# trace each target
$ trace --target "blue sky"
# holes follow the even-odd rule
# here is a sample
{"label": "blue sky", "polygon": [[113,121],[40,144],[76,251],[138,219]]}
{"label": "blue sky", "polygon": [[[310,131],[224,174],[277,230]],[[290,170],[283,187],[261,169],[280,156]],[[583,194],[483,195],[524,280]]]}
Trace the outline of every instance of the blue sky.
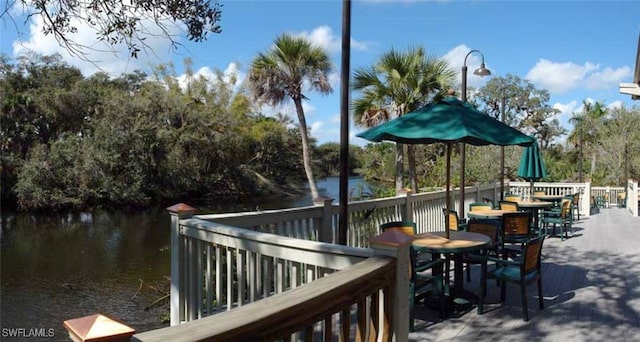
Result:
{"label": "blue sky", "polygon": [[[510,73],[529,80],[538,88],[550,90],[550,104],[562,111],[559,119],[562,125],[569,129],[568,118],[582,107],[582,100],[603,101],[610,106],[633,106],[629,95],[618,94],[618,83],[632,82],[640,23],[640,1],[423,1],[361,0],[352,2],[352,37],[351,70],[374,63],[385,51],[421,45],[429,52],[447,58],[454,69],[460,72],[465,55],[472,49],[480,49],[493,76],[503,76]],[[319,1],[223,1],[222,34],[211,34],[205,43],[191,43],[183,40],[184,46],[173,52],[166,41],[147,39],[153,50],[140,54],[137,60],[128,59],[127,50],[116,47],[116,52],[94,53],[88,57],[104,70],[116,76],[139,69],[149,71],[149,66],[173,61],[178,73],[182,73],[184,57],[192,58],[195,72],[206,75],[215,69],[237,74],[240,81],[244,78],[253,58],[260,52],[267,50],[278,36],[285,32],[304,36],[328,48],[334,61],[334,72],[331,77],[334,92],[330,97],[308,92],[309,102],[305,104],[308,124],[319,143],[339,141],[340,86],[339,82],[342,3],[336,0]],[[41,35],[38,21],[23,24],[20,10],[12,11],[18,26],[5,18],[0,20],[2,53],[12,56],[31,50],[44,54],[59,52],[69,64],[78,66],[87,77],[98,70],[96,66],[70,56],[52,38]],[[479,87],[490,78],[478,78],[470,72],[480,65],[479,54],[471,54],[467,60],[469,86]],[[80,27],[76,41],[95,46],[95,40],[90,27]],[[351,142],[361,145],[367,142],[354,136],[362,129],[350,127]],[[295,113],[291,105],[283,108],[265,110],[272,113],[282,111],[295,118]]]}

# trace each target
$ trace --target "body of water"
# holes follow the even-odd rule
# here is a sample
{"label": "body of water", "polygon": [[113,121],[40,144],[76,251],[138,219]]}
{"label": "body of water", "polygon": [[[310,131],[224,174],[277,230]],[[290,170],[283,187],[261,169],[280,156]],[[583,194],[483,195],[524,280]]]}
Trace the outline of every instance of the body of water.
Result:
{"label": "body of water", "polygon": [[[168,304],[149,307],[168,290],[170,269],[169,233],[170,217],[165,210],[160,209],[139,213],[125,213],[104,211],[53,216],[3,212],[1,232],[0,324],[3,329],[2,341],[13,339],[5,335],[6,329],[53,329],[54,336],[53,340],[68,341],[67,333],[62,324],[64,320],[100,313],[119,319],[139,331],[145,331],[168,325],[160,319],[168,314]],[[262,209],[272,209],[312,205],[311,196],[307,195],[298,198],[280,199],[269,199],[256,205]],[[320,195],[339,200],[339,178],[330,177],[317,182]],[[359,194],[361,187],[368,188],[363,178],[350,178],[348,188],[355,194]],[[231,203],[222,203],[215,211],[228,211],[239,206]]]}

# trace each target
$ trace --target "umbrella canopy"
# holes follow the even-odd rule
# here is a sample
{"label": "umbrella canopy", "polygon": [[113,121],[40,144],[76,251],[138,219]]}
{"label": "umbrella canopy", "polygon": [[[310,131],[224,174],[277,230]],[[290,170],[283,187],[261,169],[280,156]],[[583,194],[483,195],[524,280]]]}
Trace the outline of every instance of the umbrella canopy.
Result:
{"label": "umbrella canopy", "polygon": [[530,194],[533,194],[533,186],[534,182],[547,176],[547,172],[544,163],[538,144],[535,142],[530,146],[526,147],[523,152],[517,175],[518,176],[530,182]]}
{"label": "umbrella canopy", "polygon": [[[439,142],[447,143],[447,159],[446,194],[447,210],[450,205],[450,163],[451,151],[453,143],[461,142],[477,146],[488,145],[515,145],[528,146],[535,142],[534,138],[530,137],[478,110],[471,105],[453,97],[448,97],[441,100],[360,133],[356,135],[373,142],[390,141],[406,144],[429,144]],[[449,238],[449,221],[445,219],[446,234]]]}
{"label": "umbrella canopy", "polygon": [[533,143],[534,139],[476,109],[470,103],[465,103],[454,97],[448,97],[439,101],[358,134],[357,136],[374,142],[379,142],[385,140],[408,144],[429,144],[437,142],[462,142],[473,145],[518,145],[527,146]]}

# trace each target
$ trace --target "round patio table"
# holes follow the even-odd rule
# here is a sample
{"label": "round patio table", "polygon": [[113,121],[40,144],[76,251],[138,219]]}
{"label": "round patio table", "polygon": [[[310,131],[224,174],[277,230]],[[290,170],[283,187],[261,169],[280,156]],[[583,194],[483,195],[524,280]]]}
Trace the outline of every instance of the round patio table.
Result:
{"label": "round patio table", "polygon": [[489,210],[471,211],[466,214],[471,218],[488,219],[501,219],[503,214],[506,213],[515,212],[513,211],[502,210],[496,209],[491,209]]}
{"label": "round patio table", "polygon": [[533,198],[542,201],[546,201],[551,202],[555,204],[556,204],[563,199],[562,198],[566,195],[535,195],[531,197]]}
{"label": "round patio table", "polygon": [[[533,224],[537,231],[541,233],[540,222],[538,212],[539,209],[551,208],[554,204],[553,202],[541,201],[517,201],[519,207],[522,208],[531,210],[533,218]],[[562,199],[562,196],[559,198]]]}
{"label": "round patio table", "polygon": [[463,269],[462,254],[477,251],[490,245],[491,241],[489,237],[483,234],[463,231],[450,231],[450,239],[445,239],[445,232],[425,233],[416,235],[412,243],[413,247],[418,250],[430,253],[436,258],[441,254],[453,255],[454,264],[454,284],[451,293],[451,298],[455,303],[457,298],[464,298],[467,303],[476,299],[474,294],[470,293],[465,293],[463,285]]}

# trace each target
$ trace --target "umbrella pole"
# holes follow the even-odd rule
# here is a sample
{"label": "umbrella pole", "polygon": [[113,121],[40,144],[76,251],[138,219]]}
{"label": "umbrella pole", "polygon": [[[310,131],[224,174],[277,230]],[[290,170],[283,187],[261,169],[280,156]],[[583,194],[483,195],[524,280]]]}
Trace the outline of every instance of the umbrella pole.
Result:
{"label": "umbrella pole", "polygon": [[452,142],[447,142],[446,171],[446,202],[447,212],[445,216],[445,236],[448,240],[450,237],[449,231],[450,227],[450,222],[449,215],[451,199],[450,198],[450,168],[451,156]]}
{"label": "umbrella pole", "polygon": [[534,182],[535,181],[531,180],[530,185],[530,192],[529,197],[530,201],[533,201],[533,194],[534,186]]}

